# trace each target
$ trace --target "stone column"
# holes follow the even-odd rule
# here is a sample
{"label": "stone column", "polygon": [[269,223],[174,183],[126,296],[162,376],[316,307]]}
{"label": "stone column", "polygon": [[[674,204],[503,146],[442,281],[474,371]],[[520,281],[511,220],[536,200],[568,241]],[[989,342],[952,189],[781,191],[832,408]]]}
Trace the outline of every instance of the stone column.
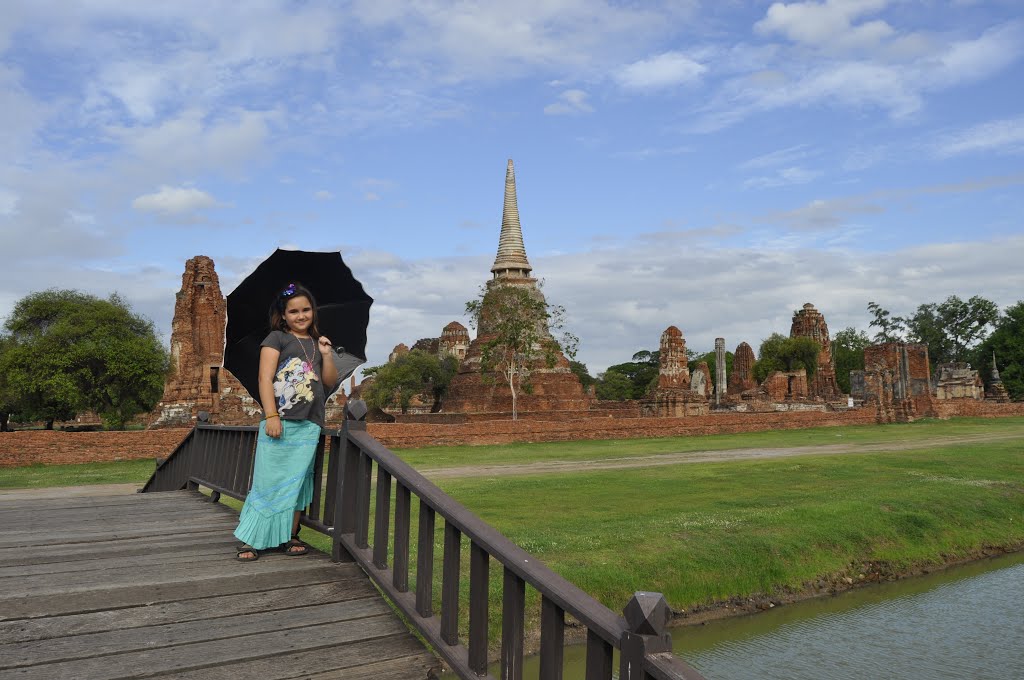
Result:
{"label": "stone column", "polygon": [[715,339],[715,359],[716,363],[715,380],[715,399],[716,405],[720,404],[723,397],[727,393],[726,374],[726,355],[725,351],[724,338],[719,337]]}

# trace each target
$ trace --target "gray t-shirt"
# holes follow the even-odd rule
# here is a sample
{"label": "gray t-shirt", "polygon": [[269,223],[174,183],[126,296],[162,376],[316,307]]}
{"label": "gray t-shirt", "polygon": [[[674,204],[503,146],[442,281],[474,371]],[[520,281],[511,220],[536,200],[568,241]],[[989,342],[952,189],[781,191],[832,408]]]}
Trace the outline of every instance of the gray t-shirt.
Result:
{"label": "gray t-shirt", "polygon": [[261,343],[261,347],[269,347],[280,352],[277,369],[274,376],[273,385],[279,416],[284,420],[309,420],[323,427],[325,414],[325,393],[321,378],[323,360],[315,339],[301,339],[289,333],[274,330]]}

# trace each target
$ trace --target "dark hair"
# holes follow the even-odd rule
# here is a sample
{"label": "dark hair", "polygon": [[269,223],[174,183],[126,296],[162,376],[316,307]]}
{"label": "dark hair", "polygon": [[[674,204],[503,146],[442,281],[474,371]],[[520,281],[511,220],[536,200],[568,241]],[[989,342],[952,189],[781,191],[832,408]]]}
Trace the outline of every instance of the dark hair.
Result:
{"label": "dark hair", "polygon": [[309,335],[314,338],[319,338],[317,307],[316,301],[312,293],[299,282],[292,282],[274,296],[270,306],[270,330],[290,331],[285,316],[285,311],[289,302],[293,299],[300,297],[305,297],[309,300],[312,311],[312,320],[309,330]]}

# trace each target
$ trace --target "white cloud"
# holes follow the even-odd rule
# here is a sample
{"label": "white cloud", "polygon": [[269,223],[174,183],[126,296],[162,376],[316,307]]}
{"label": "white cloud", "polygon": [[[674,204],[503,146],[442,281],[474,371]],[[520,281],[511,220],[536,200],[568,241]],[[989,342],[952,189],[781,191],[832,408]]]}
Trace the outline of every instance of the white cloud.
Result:
{"label": "white cloud", "polygon": [[743,162],[739,165],[739,169],[746,170],[766,168],[795,162],[816,154],[815,152],[809,149],[807,144],[799,144],[767,153],[747,160]]}
{"label": "white cloud", "polygon": [[707,67],[679,52],[667,52],[650,58],[632,63],[617,70],[613,76],[616,82],[624,88],[640,90],[652,90],[693,83],[699,81],[701,76],[707,71]]}
{"label": "white cloud", "polygon": [[744,181],[744,186],[748,188],[771,188],[791,185],[806,184],[821,176],[822,172],[811,170],[797,166],[793,166],[780,169],[773,175],[761,176],[748,179]]}
{"label": "white cloud", "polygon": [[[995,242],[966,242],[914,247],[888,253],[796,247],[780,251],[708,244],[688,251],[682,261],[678,247],[653,248],[647,240],[626,247],[553,256],[531,256],[535,274],[544,278],[546,299],[567,309],[567,328],[582,339],[579,358],[594,373],[621,362],[640,349],[656,349],[661,332],[670,324],[682,328],[689,348],[710,352],[716,336],[725,337],[729,350],[745,340],[755,348],[772,332],[788,332],[793,310],[810,301],[823,313],[833,332],[850,325],[867,330],[867,301],[880,301],[896,314],[911,313],[920,303],[943,300],[951,294],[980,294],[1004,306],[1016,302],[1024,285],[1024,272],[1016,263],[1024,238],[1019,236]],[[358,253],[345,257],[376,301],[371,316],[368,350],[370,366],[384,362],[394,345],[437,335],[450,320],[466,321],[462,314],[463,302],[475,298],[479,285],[486,280],[490,257],[409,260],[378,253]]]}
{"label": "white cloud", "polygon": [[276,112],[233,110],[218,116],[213,116],[192,108],[177,116],[151,126],[111,126],[107,129],[111,137],[122,145],[126,156],[125,163],[133,166],[125,171],[149,177],[193,176],[206,172],[217,171],[227,174],[241,173],[268,151],[267,146],[271,131],[269,123],[277,117]]}
{"label": "white cloud", "polygon": [[844,226],[851,217],[858,215],[880,214],[886,210],[877,203],[864,197],[848,197],[833,199],[816,199],[801,207],[791,210],[776,212],[765,216],[766,221],[800,231],[811,231],[835,229]]}
{"label": "white cloud", "polygon": [[411,3],[400,0],[359,0],[352,4],[354,16],[368,32],[387,42],[392,65],[399,70],[424,69],[446,83],[481,79],[492,81],[534,70],[550,72],[559,80],[568,74],[594,72],[631,52],[634,46],[668,33],[674,23],[691,17],[697,5],[693,2],[650,2],[632,6],[601,0],[526,0],[515,3],[492,1],[453,4],[444,0],[427,0]]}
{"label": "white cloud", "polygon": [[988,152],[1011,154],[1024,153],[1024,116],[1019,117],[986,122],[946,136],[933,144],[933,151],[935,155],[942,158],[971,153]]}
{"label": "white cloud", "polygon": [[780,33],[795,42],[829,50],[874,47],[894,34],[894,29],[884,21],[876,20],[854,25],[853,21],[865,14],[869,14],[884,9],[888,2],[884,0],[826,0],[826,2],[775,3],[770,6],[764,18],[755,24],[755,30],[762,34]]}
{"label": "white cloud", "polygon": [[635,160],[646,160],[646,159],[694,153],[694,148],[687,146],[674,146],[672,147],[649,147],[637,150],[616,152],[610,155],[614,158],[621,158]]}
{"label": "white cloud", "polygon": [[334,195],[330,191],[324,190],[320,190],[314,193],[314,197],[316,200],[323,201],[329,201],[333,199]]}
{"label": "white cloud", "polygon": [[557,102],[545,106],[544,113],[548,115],[566,115],[571,114],[590,113],[595,109],[587,102],[588,95],[585,91],[577,89],[570,89],[562,92],[559,96]]}
{"label": "white cloud", "polygon": [[18,204],[18,195],[12,191],[0,188],[0,216],[11,216],[16,213]]}
{"label": "white cloud", "polygon": [[[721,55],[733,63],[715,64],[718,71],[736,70],[738,74],[722,82],[688,127],[691,132],[706,133],[718,131],[757,114],[786,108],[837,107],[859,111],[881,110],[897,121],[913,120],[924,107],[928,95],[986,79],[1019,62],[1024,51],[1024,22],[1010,21],[989,28],[976,37],[966,39],[946,34],[917,34],[897,36],[887,44],[886,50],[870,49],[859,53],[809,59],[803,46],[789,47],[781,46],[774,52],[740,46]],[[843,9],[837,16],[866,5],[842,3],[813,6]],[[914,43],[913,50],[896,44],[904,38]],[[755,67],[752,55],[757,55],[761,63]],[[821,28],[822,35],[827,34],[827,26]],[[802,4],[785,7],[806,7]]]}
{"label": "white cloud", "polygon": [[162,186],[157,192],[137,197],[132,203],[133,208],[142,212],[154,213],[159,216],[171,217],[191,215],[204,209],[215,207],[219,204],[211,195],[198,189],[190,187],[178,187]]}

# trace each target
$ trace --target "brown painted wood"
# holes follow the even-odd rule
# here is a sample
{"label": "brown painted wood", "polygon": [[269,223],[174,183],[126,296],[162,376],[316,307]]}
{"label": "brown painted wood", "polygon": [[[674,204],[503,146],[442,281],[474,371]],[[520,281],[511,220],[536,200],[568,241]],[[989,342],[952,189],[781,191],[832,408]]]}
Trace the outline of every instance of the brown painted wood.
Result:
{"label": "brown painted wood", "polygon": [[310,626],[298,631],[275,631],[194,643],[63,662],[34,665],[12,670],[0,671],[0,679],[15,678],[22,680],[52,680],[56,678],[73,678],[80,680],[129,678],[174,673],[258,658],[274,657],[291,652],[316,650],[362,640],[383,638],[406,632],[403,624],[391,614],[368,618]]}
{"label": "brown painted wood", "polygon": [[[354,642],[308,651],[292,653],[216,666],[175,674],[178,680],[230,680],[249,679],[272,680],[297,678],[323,680],[342,680],[400,678],[411,680],[425,680],[430,672],[438,670],[439,665],[433,656],[423,651],[422,645],[408,636],[396,635],[372,640]],[[408,674],[384,675],[391,663],[402,664]]]}
{"label": "brown painted wood", "polygon": [[471,542],[470,551],[470,592],[469,615],[469,641],[468,666],[478,675],[486,674],[488,655],[488,626],[490,559],[488,553],[475,542]]}
{"label": "brown painted wood", "polygon": [[389,536],[389,528],[391,508],[391,476],[385,471],[379,471],[377,478],[375,505],[375,520],[373,552],[374,556],[374,565],[380,568],[385,568],[387,564]]}
{"label": "brown painted wood", "polygon": [[563,676],[564,630],[564,611],[556,604],[547,598],[542,596],[541,606],[540,675],[540,680],[561,680]]}
{"label": "brown painted wood", "polygon": [[[151,604],[79,614],[0,621],[0,644],[4,644],[150,626],[156,626],[180,622],[199,622],[250,613],[254,610],[254,597],[250,592],[174,602]],[[373,595],[361,575],[327,583],[264,590],[259,593],[259,610],[266,612],[360,599]]]}
{"label": "brown painted wood", "polygon": [[446,523],[444,531],[442,578],[441,627],[441,638],[449,645],[458,645],[458,624],[461,534],[451,523]]}
{"label": "brown painted wood", "polygon": [[592,631],[588,631],[587,638],[586,661],[586,680],[611,680],[613,667],[613,646]]}
{"label": "brown painted wood", "polygon": [[503,584],[502,613],[501,680],[522,680],[522,670],[524,647],[525,582],[507,566],[504,570]]}
{"label": "brown painted wood", "polygon": [[387,604],[378,597],[369,596],[358,600],[264,612],[242,614],[204,621],[201,626],[191,622],[178,623],[78,635],[60,638],[0,645],[0,669],[21,667],[150,649],[157,640],[161,646],[168,646],[221,639],[245,635],[303,628],[309,626],[386,615],[390,610]]}
{"label": "brown painted wood", "polygon": [[421,501],[419,511],[419,523],[416,578],[416,610],[421,617],[430,618],[433,614],[433,560],[434,550],[435,516],[434,510]]}
{"label": "brown painted wood", "polygon": [[[229,509],[192,492],[170,492],[86,503],[68,498],[74,508],[63,507],[61,498],[49,498],[33,531],[25,531],[21,524],[0,525],[0,578],[0,678],[127,678],[166,675],[209,678],[246,677],[275,678],[318,677],[424,678],[440,664],[406,628],[355,564],[336,564],[320,553],[295,558],[279,553],[264,553],[258,561],[244,564],[233,559],[237,542],[231,535],[238,517]],[[234,465],[216,463],[216,475],[231,476]],[[24,519],[23,508],[7,513],[9,519]],[[176,533],[160,533],[165,525]]]}
{"label": "brown painted wood", "polygon": [[409,559],[411,512],[411,495],[409,489],[400,483],[396,483],[394,544],[393,585],[398,592],[408,592]]}

